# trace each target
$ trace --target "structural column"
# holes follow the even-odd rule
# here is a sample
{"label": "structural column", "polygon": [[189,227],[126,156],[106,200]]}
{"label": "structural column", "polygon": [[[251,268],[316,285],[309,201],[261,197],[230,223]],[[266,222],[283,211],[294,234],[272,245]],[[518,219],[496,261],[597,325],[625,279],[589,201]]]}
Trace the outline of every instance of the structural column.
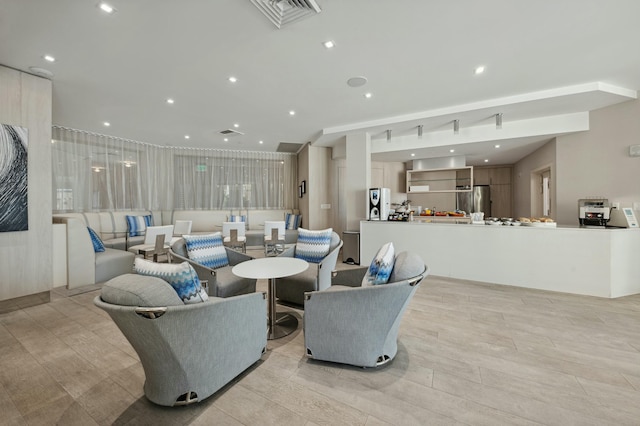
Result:
{"label": "structural column", "polygon": [[346,200],[346,229],[353,230],[359,230],[359,225],[360,221],[367,218],[367,193],[371,180],[371,142],[369,133],[364,133],[347,134],[346,139],[346,186],[345,190]]}

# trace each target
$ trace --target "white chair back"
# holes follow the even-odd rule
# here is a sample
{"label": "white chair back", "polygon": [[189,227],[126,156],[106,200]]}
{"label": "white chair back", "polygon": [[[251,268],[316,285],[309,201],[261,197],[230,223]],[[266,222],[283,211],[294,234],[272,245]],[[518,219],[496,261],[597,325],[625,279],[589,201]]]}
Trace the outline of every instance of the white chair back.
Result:
{"label": "white chair back", "polygon": [[245,222],[223,222],[222,227],[222,233],[223,237],[229,237],[232,229],[236,229],[238,237],[244,237],[246,232],[246,226]]}
{"label": "white chair back", "polygon": [[181,236],[187,234],[187,235],[191,233],[192,225],[193,222],[190,220],[176,220],[174,226],[174,236]]}
{"label": "white chair back", "polygon": [[174,227],[173,225],[167,225],[163,226],[150,226],[146,228],[145,234],[144,245],[155,245],[157,235],[164,234],[165,236],[164,242],[168,243],[170,241],[173,235]]}
{"label": "white chair back", "polygon": [[264,231],[265,241],[271,241],[272,229],[278,229],[278,240],[285,240],[285,221],[264,221]]}

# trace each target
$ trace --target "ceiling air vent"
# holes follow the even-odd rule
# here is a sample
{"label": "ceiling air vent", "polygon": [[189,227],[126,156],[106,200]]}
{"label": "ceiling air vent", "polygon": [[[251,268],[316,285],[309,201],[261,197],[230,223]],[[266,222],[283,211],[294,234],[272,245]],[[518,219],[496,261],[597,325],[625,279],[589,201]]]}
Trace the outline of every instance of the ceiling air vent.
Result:
{"label": "ceiling air vent", "polygon": [[286,143],[282,142],[278,144],[277,152],[286,153],[297,153],[303,145],[304,144],[292,143]]}
{"label": "ceiling air vent", "polygon": [[315,0],[251,0],[252,3],[278,28],[306,17],[320,13],[321,9]]}
{"label": "ceiling air vent", "polygon": [[227,129],[219,132],[220,134],[228,136],[243,135],[244,133],[231,129]]}

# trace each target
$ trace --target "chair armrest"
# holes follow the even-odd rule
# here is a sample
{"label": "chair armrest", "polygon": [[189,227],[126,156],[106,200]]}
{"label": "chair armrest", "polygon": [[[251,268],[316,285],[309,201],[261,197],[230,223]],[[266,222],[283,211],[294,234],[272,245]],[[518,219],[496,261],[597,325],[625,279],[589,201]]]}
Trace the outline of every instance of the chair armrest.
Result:
{"label": "chair armrest", "polygon": [[290,246],[292,247],[287,248],[281,253],[277,256],[280,257],[294,257],[295,255],[295,251],[296,247],[294,246]]}
{"label": "chair armrest", "polygon": [[324,290],[330,287],[332,283],[332,273],[336,266],[338,255],[343,243],[342,240],[318,265],[318,291]]}
{"label": "chair armrest", "polygon": [[211,288],[215,286],[216,278],[216,273],[214,269],[209,268],[194,261],[188,258],[178,255],[170,249],[168,250],[170,264],[171,263],[179,263],[188,262],[195,270],[198,277],[201,281],[207,281],[211,284]]}
{"label": "chair armrest", "polygon": [[255,258],[254,257],[229,248],[225,247],[227,253],[227,257],[230,265],[234,266],[245,261],[251,260]]}

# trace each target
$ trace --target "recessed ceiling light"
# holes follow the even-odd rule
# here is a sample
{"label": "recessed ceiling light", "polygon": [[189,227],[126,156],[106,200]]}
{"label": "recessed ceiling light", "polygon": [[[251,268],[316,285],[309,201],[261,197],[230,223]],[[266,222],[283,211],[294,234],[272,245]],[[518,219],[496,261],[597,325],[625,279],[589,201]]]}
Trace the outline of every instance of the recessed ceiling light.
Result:
{"label": "recessed ceiling light", "polygon": [[455,152],[455,149],[450,149],[449,152],[451,153]]}
{"label": "recessed ceiling light", "polygon": [[370,92],[366,93],[365,92],[364,97],[368,99],[372,97],[372,93],[368,93]]}
{"label": "recessed ceiling light", "polygon": [[293,110],[290,110],[289,113],[289,115],[293,116],[294,115],[297,113]]}
{"label": "recessed ceiling light", "polygon": [[238,123],[234,123],[233,125],[236,129],[237,127],[238,129],[239,125]]}
{"label": "recessed ceiling light", "polygon": [[227,79],[232,83],[236,83],[237,82],[237,78],[233,76],[231,76]]}
{"label": "recessed ceiling light", "polygon": [[477,74],[481,74],[485,71],[485,67],[483,66],[479,66],[474,69],[474,74],[479,75]]}
{"label": "recessed ceiling light", "polygon": [[228,138],[224,138],[223,140],[224,142],[228,142]]}
{"label": "recessed ceiling light", "polygon": [[44,55],[43,57],[46,61],[51,62],[55,62],[55,57],[54,57],[50,55]]}
{"label": "recessed ceiling light", "polygon": [[335,43],[333,41],[329,40],[327,42],[326,40],[323,44],[325,48],[330,49],[334,47],[335,45]]}
{"label": "recessed ceiling light", "polygon": [[165,101],[169,104],[174,104],[174,99],[170,98],[169,98]]}
{"label": "recessed ceiling light", "polygon": [[111,126],[110,125],[110,122],[104,122],[103,125],[107,127]]}
{"label": "recessed ceiling light", "polygon": [[497,144],[493,146],[496,148],[496,149],[501,147],[499,146],[501,145]]}
{"label": "recessed ceiling light", "polygon": [[260,139],[259,144],[263,144],[263,141],[261,140]]}
{"label": "recessed ceiling light", "polygon": [[489,162],[489,159],[485,159],[484,161],[485,163]]}
{"label": "recessed ceiling light", "polygon": [[115,8],[107,3],[103,2],[100,2],[98,5],[99,8],[103,11],[109,14],[111,14],[115,12],[116,10]]}
{"label": "recessed ceiling light", "polygon": [[411,153],[410,155],[411,157],[415,157],[415,153]]}
{"label": "recessed ceiling light", "polygon": [[185,139],[190,139],[190,136],[189,135],[185,135],[184,138]]}

